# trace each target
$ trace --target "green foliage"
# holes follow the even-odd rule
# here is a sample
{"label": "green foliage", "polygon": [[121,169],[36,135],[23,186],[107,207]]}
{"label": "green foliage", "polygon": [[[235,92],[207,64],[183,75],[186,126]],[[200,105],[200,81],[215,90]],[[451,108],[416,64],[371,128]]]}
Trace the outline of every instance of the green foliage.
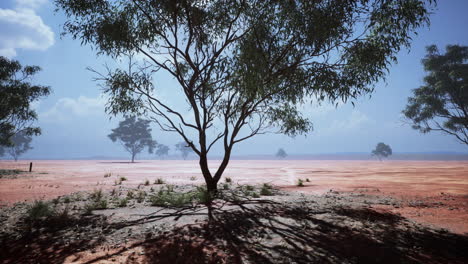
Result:
{"label": "green foliage", "polygon": [[[37,113],[30,107],[32,103],[45,96],[49,95],[51,89],[46,86],[35,85],[31,83],[32,77],[41,70],[39,66],[22,66],[17,60],[10,60],[6,57],[0,56],[0,146],[12,146],[11,137],[19,132],[23,132],[25,136],[40,135],[40,128],[31,126],[31,123],[37,119]],[[0,156],[2,156],[2,150],[0,147]]]}
{"label": "green foliage", "polygon": [[148,152],[152,153],[157,144],[152,138],[151,134],[150,121],[138,118],[137,120],[133,115],[120,122],[117,128],[112,129],[112,133],[107,136],[114,142],[119,142],[123,146],[125,150],[131,154],[132,163],[134,162],[135,156],[146,148],[148,148]]}
{"label": "green foliage", "polygon": [[27,134],[27,133],[22,131],[17,133],[10,137],[10,141],[11,145],[7,147],[1,147],[0,145],[0,155],[4,152],[3,148],[7,149],[6,150],[15,161],[17,161],[19,157],[20,156],[28,151],[28,150],[33,149],[30,145],[30,144],[32,140],[32,136]]}
{"label": "green foliage", "polygon": [[154,195],[150,196],[149,200],[152,206],[171,207],[182,207],[191,204],[192,200],[192,195],[188,193],[177,193],[172,191],[166,190],[160,190],[159,192]]}
{"label": "green foliage", "polygon": [[230,189],[230,185],[226,183],[223,184],[223,189],[225,190],[229,190]]}
{"label": "green foliage", "polygon": [[38,200],[40,201],[34,201],[34,202],[28,209],[26,213],[27,217],[28,220],[32,221],[36,221],[40,219],[41,218],[45,218],[53,216],[55,214],[55,210],[52,207],[50,203],[42,201]]}
{"label": "green foliage", "polygon": [[147,195],[145,191],[139,191],[136,197],[138,203],[142,203],[145,199],[146,195]]}
{"label": "green foliage", "polygon": [[260,191],[260,195],[266,196],[270,196],[273,195],[272,189],[274,188],[270,185],[266,183],[265,182],[262,186],[261,190]]}
{"label": "green foliage", "polygon": [[461,142],[468,145],[468,71],[466,70],[468,66],[468,46],[448,45],[445,54],[440,54],[436,46],[427,46],[427,54],[422,62],[425,70],[428,74],[424,79],[424,85],[418,88],[413,90],[413,96],[408,98],[408,103],[403,112],[406,118],[412,122],[412,127],[417,130],[423,133],[427,133],[433,131],[440,131],[455,137]]}
{"label": "green foliage", "polygon": [[[179,149],[190,149],[200,156],[202,170],[207,181],[217,181],[227,166],[234,145],[262,133],[273,129],[291,136],[308,133],[312,128],[311,121],[302,115],[301,106],[310,101],[346,102],[372,92],[375,83],[384,79],[402,47],[409,47],[412,35],[419,28],[428,24],[433,0],[383,1],[376,0],[320,1],[299,0],[257,1],[186,1],[73,0],[54,0],[57,8],[65,13],[64,32],[85,45],[91,45],[97,52],[129,63],[121,68],[109,68],[107,73],[100,73],[99,79],[109,100],[105,110],[111,115],[130,114],[147,116],[163,130],[178,133],[184,140]],[[159,77],[161,70],[178,81],[182,101],[193,117],[186,119],[186,114],[170,107],[155,88],[153,77]],[[211,148],[216,142],[224,144],[224,158],[216,173],[211,173],[205,161]],[[143,54],[147,59],[136,61],[131,57],[135,54]],[[218,135],[212,140],[206,135]]]}
{"label": "green foliage", "polygon": [[372,151],[372,155],[375,156],[377,156],[379,159],[380,161],[383,157],[387,157],[391,155],[392,155],[392,150],[390,146],[385,144],[381,142],[377,144],[376,148]]}
{"label": "green foliage", "polygon": [[95,201],[99,201],[103,198],[103,194],[102,189],[98,189],[100,190],[94,190],[89,196],[89,198]]}
{"label": "green foliage", "polygon": [[304,187],[304,184],[302,179],[298,179],[297,184],[298,187]]}
{"label": "green foliage", "polygon": [[118,203],[118,207],[126,207],[128,203],[128,199],[127,198],[124,198],[120,199]]}
{"label": "green foliage", "polygon": [[130,189],[127,193],[127,198],[132,199],[134,198],[134,192],[131,190]]}
{"label": "green foliage", "polygon": [[260,195],[258,193],[254,192],[252,194],[253,199],[254,198],[260,198]]}

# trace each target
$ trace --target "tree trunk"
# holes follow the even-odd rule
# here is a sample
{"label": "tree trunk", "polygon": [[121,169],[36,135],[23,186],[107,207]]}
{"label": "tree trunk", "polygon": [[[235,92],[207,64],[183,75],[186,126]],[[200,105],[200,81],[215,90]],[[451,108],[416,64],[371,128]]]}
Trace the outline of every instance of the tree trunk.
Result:
{"label": "tree trunk", "polygon": [[132,161],[130,162],[134,163],[135,153],[132,153]]}
{"label": "tree trunk", "polygon": [[205,153],[201,153],[200,156],[199,164],[206,184],[207,190],[210,194],[216,194],[217,192],[217,181],[214,180],[209,169],[208,164],[207,154]]}

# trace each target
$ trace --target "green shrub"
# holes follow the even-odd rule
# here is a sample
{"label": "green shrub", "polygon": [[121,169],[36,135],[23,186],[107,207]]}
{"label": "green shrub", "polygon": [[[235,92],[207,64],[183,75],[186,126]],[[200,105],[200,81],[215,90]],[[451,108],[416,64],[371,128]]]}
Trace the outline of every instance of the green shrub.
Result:
{"label": "green shrub", "polygon": [[134,197],[134,192],[131,190],[130,189],[127,193],[127,198],[129,199],[133,199]]}
{"label": "green shrub", "polygon": [[247,191],[254,191],[255,190],[254,186],[250,185],[246,185],[246,187],[245,187]]}
{"label": "green shrub", "polygon": [[225,180],[226,183],[231,183],[232,182],[232,178],[228,177],[226,177]]}
{"label": "green shrub", "polygon": [[164,184],[165,183],[163,179],[161,178],[157,178],[154,183],[155,184]]}
{"label": "green shrub", "polygon": [[103,198],[103,194],[102,189],[98,189],[100,190],[95,190],[90,194],[89,198],[95,201],[99,201]]}
{"label": "green shrub", "polygon": [[55,210],[52,207],[50,203],[42,201],[34,201],[34,202],[28,209],[26,213],[28,219],[32,221],[35,221],[40,219],[41,218],[47,218],[52,216],[55,214]]}
{"label": "green shrub", "polygon": [[174,192],[174,185],[166,185],[166,188],[167,192]]}
{"label": "green shrub", "polygon": [[260,195],[258,193],[254,192],[252,194],[253,199],[254,198],[260,198]]}
{"label": "green shrub", "polygon": [[230,184],[225,183],[224,185],[223,183],[223,188],[224,190],[228,190],[230,186],[228,185]]}
{"label": "green shrub", "polygon": [[273,195],[272,188],[272,186],[268,184],[264,183],[262,186],[262,187],[260,191],[260,195],[266,196],[270,196]]}
{"label": "green shrub", "polygon": [[199,203],[206,204],[210,203],[213,199],[214,197],[207,191],[206,187],[202,186],[198,186],[200,187],[197,187],[195,192],[193,194],[193,198],[197,200]]}
{"label": "green shrub", "polygon": [[67,204],[71,202],[71,198],[68,196],[67,195],[64,199],[64,203],[68,203]]}
{"label": "green shrub", "polygon": [[298,179],[297,186],[300,187],[304,187],[303,180],[302,179]]}
{"label": "green shrub", "polygon": [[185,206],[189,204],[191,204],[192,198],[193,197],[189,194],[185,193],[178,193],[161,190],[156,194],[151,196],[149,200],[152,206],[171,207],[180,207]]}
{"label": "green shrub", "polygon": [[126,207],[128,203],[128,199],[127,198],[123,198],[119,200],[118,207]]}

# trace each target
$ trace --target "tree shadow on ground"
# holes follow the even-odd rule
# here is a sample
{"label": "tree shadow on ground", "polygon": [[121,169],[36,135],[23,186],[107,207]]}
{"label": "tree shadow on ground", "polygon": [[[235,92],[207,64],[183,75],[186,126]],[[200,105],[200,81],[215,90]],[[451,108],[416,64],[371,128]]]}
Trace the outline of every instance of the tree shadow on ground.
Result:
{"label": "tree shadow on ground", "polygon": [[400,216],[389,213],[383,213],[364,208],[339,208],[326,212],[317,212],[310,208],[291,205],[277,204],[264,207],[249,208],[241,205],[239,210],[219,211],[215,213],[215,220],[198,225],[189,225],[146,241],[140,245],[144,247],[146,263],[206,263],[468,263],[468,237],[461,235],[439,231],[413,224]]}
{"label": "tree shadow on ground", "polygon": [[19,236],[9,236],[4,234],[0,234],[0,263],[10,263],[14,264],[19,263],[63,263],[66,258],[75,253],[89,249],[93,249],[103,242],[103,237],[98,235],[94,232],[85,232],[97,227],[101,228],[107,225],[104,218],[97,216],[84,216],[80,218],[71,218],[61,219],[55,218],[47,219],[43,219],[34,223],[26,223],[18,224],[18,232]]}

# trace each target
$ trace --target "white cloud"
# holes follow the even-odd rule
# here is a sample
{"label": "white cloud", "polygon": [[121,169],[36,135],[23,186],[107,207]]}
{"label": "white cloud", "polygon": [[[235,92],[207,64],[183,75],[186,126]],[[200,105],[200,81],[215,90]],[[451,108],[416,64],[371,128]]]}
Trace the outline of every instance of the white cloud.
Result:
{"label": "white cloud", "polygon": [[330,126],[330,130],[339,132],[346,131],[361,129],[365,129],[368,125],[373,123],[375,122],[371,119],[365,114],[357,110],[353,110],[348,118],[344,120],[334,120]]}
{"label": "white cloud", "polygon": [[54,34],[49,26],[45,25],[41,17],[36,14],[36,9],[41,5],[47,2],[47,0],[17,0],[14,9],[0,9],[0,55],[11,58],[17,55],[17,49],[24,49],[44,51],[54,44]]}
{"label": "white cloud", "polygon": [[67,97],[61,98],[55,103],[55,105],[48,110],[44,112],[40,113],[40,119],[46,121],[50,122],[70,120],[78,117],[89,117],[99,115],[103,115],[105,112],[105,107],[106,99],[100,95],[100,96],[93,98],[92,97],[80,96],[76,99]]}

